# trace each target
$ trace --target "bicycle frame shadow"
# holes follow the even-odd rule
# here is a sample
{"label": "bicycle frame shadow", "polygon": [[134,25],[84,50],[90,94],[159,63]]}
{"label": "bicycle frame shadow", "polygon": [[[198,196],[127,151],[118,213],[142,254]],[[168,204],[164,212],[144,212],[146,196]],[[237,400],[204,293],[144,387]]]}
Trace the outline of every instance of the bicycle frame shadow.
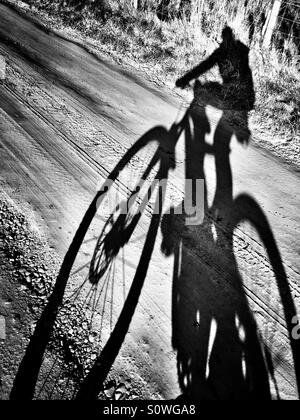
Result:
{"label": "bicycle frame shadow", "polygon": [[[144,174],[145,179],[156,163],[160,161],[160,168],[156,178],[160,180],[167,179],[169,171],[174,167],[174,140],[178,140],[178,134],[175,127],[169,131],[161,126],[152,129],[141,138],[135,144],[124,156],[111,173],[95,197],[88,209],[81,223],[65,256],[53,290],[46,306],[37,324],[16,375],[10,396],[10,400],[29,400],[33,399],[40,370],[47,345],[53,332],[59,309],[62,306],[67,284],[74,262],[91,224],[105,195],[122,170],[133,157],[144,147],[153,142],[157,143],[158,148],[154,156]],[[164,198],[159,189],[157,193],[156,204],[159,211],[153,216],[135,276],[123,309],[115,328],[94,367],[84,382],[78,397],[83,397],[87,391],[87,399],[96,398],[122,344],[129,327],[147,273],[160,223]],[[132,222],[132,231],[139,220],[140,214]],[[96,277],[99,273],[90,277],[91,282],[99,281]]]}

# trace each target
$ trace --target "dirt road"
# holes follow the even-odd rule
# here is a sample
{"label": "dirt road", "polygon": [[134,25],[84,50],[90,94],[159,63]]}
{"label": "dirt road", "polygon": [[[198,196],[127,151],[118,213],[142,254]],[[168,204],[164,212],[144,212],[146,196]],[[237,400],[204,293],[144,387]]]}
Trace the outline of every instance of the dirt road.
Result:
{"label": "dirt road", "polygon": [[[290,316],[295,314],[300,305],[299,214],[299,174],[263,151],[251,146],[245,148],[233,138],[231,143],[230,164],[233,181],[231,201],[243,194],[257,202],[268,220],[279,250],[286,275],[280,268],[279,255],[272,253],[277,263],[278,277],[274,276],[268,253],[269,235],[264,242],[243,217],[232,232],[221,229],[222,219],[185,233],[171,228],[178,245],[169,253],[161,245],[166,238],[159,229],[143,288],[127,334],[113,367],[113,373],[134,380],[143,398],[175,398],[185,391],[199,397],[234,398],[245,391],[235,389],[242,376],[250,382],[252,365],[254,372],[261,371],[259,359],[267,359],[266,354],[270,354],[267,374],[252,380],[264,389],[267,377],[273,398],[298,398],[297,381],[297,342],[291,342]],[[51,244],[64,256],[80,223],[98,188],[130,148],[145,133],[157,125],[170,127],[177,116],[181,103],[164,89],[158,88],[137,75],[93,55],[81,47],[49,31],[45,32],[35,23],[4,5],[0,5],[0,54],[7,59],[7,78],[0,86],[0,113],[1,185],[10,187],[18,201],[29,203],[41,219]],[[144,243],[150,219],[146,213],[137,227],[136,241],[128,246],[123,262],[131,279]],[[171,172],[169,181],[173,194],[179,203],[184,193],[184,164],[186,160],[184,142],[180,141],[176,150],[176,169]],[[208,192],[207,207],[212,206],[219,181],[216,172],[216,158],[213,153],[205,155],[204,166]],[[206,114],[211,128],[206,134],[206,143],[213,144],[221,113],[208,105]],[[118,314],[123,302],[123,293],[115,289],[122,286],[122,268],[117,268],[115,274],[114,311]],[[143,159],[149,158],[149,152],[136,158],[130,170],[131,179],[138,179],[146,168]],[[78,264],[85,264],[93,251],[94,243],[83,250]],[[181,267],[176,278],[176,252],[181,249]],[[263,340],[269,352],[257,350]],[[224,138],[231,130],[224,125]],[[219,192],[224,201],[228,192]],[[262,222],[261,213],[257,213],[258,223]],[[96,238],[96,227],[89,235]],[[112,294],[108,301],[112,307]],[[247,350],[240,350],[242,343]]]}

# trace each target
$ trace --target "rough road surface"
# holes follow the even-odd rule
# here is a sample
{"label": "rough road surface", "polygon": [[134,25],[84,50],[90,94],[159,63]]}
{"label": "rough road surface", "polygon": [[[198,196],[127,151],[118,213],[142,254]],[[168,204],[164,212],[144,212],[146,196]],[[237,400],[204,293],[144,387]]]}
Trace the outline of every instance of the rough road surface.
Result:
{"label": "rough road surface", "polygon": [[[169,252],[160,228],[157,234],[154,249],[145,281],[127,334],[112,368],[115,374],[134,381],[141,398],[176,398],[184,391],[200,398],[234,398],[244,391],[234,389],[241,377],[251,378],[252,359],[255,373],[261,371],[259,357],[264,354],[270,388],[274,398],[298,398],[296,369],[298,343],[290,343],[290,319],[300,308],[300,272],[299,245],[300,225],[299,174],[261,150],[250,146],[246,149],[233,138],[231,144],[230,164],[233,177],[233,199],[245,193],[257,202],[269,222],[283,262],[287,282],[279,292],[268,253],[268,241],[263,242],[251,224],[240,220],[229,240],[216,222],[182,233],[177,225],[170,233],[179,245]],[[144,133],[156,126],[170,127],[178,115],[179,101],[167,92],[103,59],[92,55],[83,48],[51,32],[45,32],[40,26],[1,3],[0,8],[0,53],[7,61],[6,80],[0,84],[0,180],[3,188],[9,187],[18,202],[29,203],[40,218],[50,243],[63,258],[87,209],[101,184],[126,153]],[[101,325],[109,335],[111,313],[117,317],[124,300],[124,277],[132,279],[151,219],[146,211],[136,230],[136,238],[117,262],[120,266],[114,273],[114,292],[105,293],[110,309],[103,310]],[[170,188],[179,203],[183,195],[185,153],[182,140],[176,150],[176,168],[170,176]],[[205,156],[204,163],[208,194],[208,207],[212,206],[216,189],[216,165],[213,153]],[[221,116],[221,112],[207,106],[207,116],[212,129],[206,135],[206,142],[212,145],[216,126]],[[130,179],[138,180],[147,167],[142,160],[150,157],[141,153],[132,163]],[[79,258],[78,267],[87,263],[91,258],[95,242],[90,247],[87,240],[86,248]],[[257,338],[267,346],[260,353],[256,343]],[[263,389],[265,378],[261,377],[255,380]],[[246,351],[237,350],[237,343],[245,345]],[[181,260],[176,259],[175,248],[181,253]],[[89,235],[93,239],[98,234],[94,229]],[[284,284],[285,274],[277,273]],[[272,257],[278,262],[280,256],[275,253]],[[255,320],[258,332],[250,323]]]}

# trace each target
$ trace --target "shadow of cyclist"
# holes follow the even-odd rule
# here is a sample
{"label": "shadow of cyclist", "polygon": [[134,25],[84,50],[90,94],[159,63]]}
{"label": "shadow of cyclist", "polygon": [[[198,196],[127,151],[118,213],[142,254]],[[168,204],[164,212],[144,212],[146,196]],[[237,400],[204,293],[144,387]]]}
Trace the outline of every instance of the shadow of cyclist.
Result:
{"label": "shadow of cyclist", "polygon": [[[163,241],[162,250],[166,256],[175,255],[173,286],[172,324],[173,328],[172,343],[177,353],[178,376],[183,398],[198,400],[271,400],[269,376],[277,387],[272,359],[268,348],[263,343],[243,286],[243,281],[234,252],[234,231],[241,222],[248,221],[255,227],[266,250],[274,272],[281,299],[295,365],[297,380],[299,386],[299,346],[292,338],[291,319],[297,314],[278,248],[268,221],[257,203],[250,196],[242,195],[234,200],[232,170],[230,165],[231,143],[234,134],[241,144],[248,144],[251,135],[248,125],[248,113],[253,107],[255,98],[251,72],[248,61],[249,49],[235,39],[229,27],[223,30],[223,43],[213,55],[178,81],[177,86],[184,86],[217,63],[225,85],[210,83],[203,85],[196,83],[194,91],[194,100],[190,110],[190,115],[193,122],[194,132],[186,130],[186,178],[195,181],[201,174],[205,180],[204,159],[207,153],[214,155],[216,171],[216,190],[211,208],[208,204],[206,186],[204,197],[205,217],[197,226],[189,225],[187,215],[178,215],[177,209],[171,209],[171,215],[165,215],[162,224]],[[206,104],[210,104],[222,110],[223,114],[214,134],[213,146],[206,145],[205,138],[207,132],[204,118]],[[237,124],[228,124],[233,118],[237,120]]]}
{"label": "shadow of cyclist", "polygon": [[[196,84],[193,104],[181,124],[186,134],[186,179],[205,179],[204,160],[207,154],[214,156],[216,165],[217,189],[213,205],[209,209],[207,197],[207,187],[204,188],[205,216],[200,225],[186,225],[185,216],[165,216],[162,225],[164,239],[162,248],[165,255],[175,254],[173,290],[173,346],[177,350],[179,382],[184,395],[197,399],[270,398],[268,374],[272,374],[273,368],[268,355],[262,348],[257,328],[246,298],[233,249],[233,232],[238,223],[244,220],[250,221],[257,229],[269,254],[275,272],[288,326],[296,313],[279,253],[268,222],[256,203],[249,197],[243,196],[233,200],[233,184],[230,160],[230,145],[233,133],[243,145],[249,143],[248,112],[254,104],[254,95],[251,72],[248,64],[244,63],[240,68],[248,68],[241,80],[235,79],[241,97],[236,98],[229,88],[231,82],[224,86],[214,83],[204,85]],[[62,304],[68,279],[77,254],[91,224],[104,191],[100,190],[91,204],[80,225],[63,263],[52,294],[35,330],[19,369],[11,395],[11,399],[33,399],[36,382],[46,348],[54,328],[57,315]],[[153,216],[132,285],[119,318],[113,331],[91,370],[84,380],[77,395],[77,399],[96,399],[128,331],[145,280],[161,219],[162,211],[161,207],[159,213]],[[144,174],[145,178],[159,160],[161,164],[157,176],[158,180],[168,179],[169,170],[173,168],[173,151],[180,132],[180,127],[174,126],[169,132],[163,127],[157,127],[149,131],[128,151],[109,177],[110,181],[114,182],[122,170],[141,148],[155,140],[158,144],[158,154],[153,158]],[[108,263],[129,240],[137,222],[134,218],[130,226],[122,218],[117,221],[107,243]],[[204,109],[207,104],[213,105],[216,100],[223,112],[223,116],[216,130],[213,145],[208,145],[205,140],[211,129]],[[98,282],[106,268],[96,260],[91,263],[91,283]],[[226,120],[231,116],[238,117],[239,127],[228,126]],[[250,94],[246,92],[245,84],[249,85]],[[187,120],[193,121],[193,129]],[[217,54],[224,58],[224,52]],[[294,360],[297,352],[294,347]],[[266,366],[265,359],[270,361]]]}

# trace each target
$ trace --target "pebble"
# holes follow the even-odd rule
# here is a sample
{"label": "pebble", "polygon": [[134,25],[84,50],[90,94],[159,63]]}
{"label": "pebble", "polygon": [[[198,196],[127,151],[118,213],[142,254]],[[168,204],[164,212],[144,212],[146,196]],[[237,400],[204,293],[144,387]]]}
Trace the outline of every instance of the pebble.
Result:
{"label": "pebble", "polygon": [[106,397],[111,399],[111,397],[112,399],[115,392],[115,388],[116,387],[113,386],[109,387],[110,388],[104,390],[104,395],[105,393]]}

